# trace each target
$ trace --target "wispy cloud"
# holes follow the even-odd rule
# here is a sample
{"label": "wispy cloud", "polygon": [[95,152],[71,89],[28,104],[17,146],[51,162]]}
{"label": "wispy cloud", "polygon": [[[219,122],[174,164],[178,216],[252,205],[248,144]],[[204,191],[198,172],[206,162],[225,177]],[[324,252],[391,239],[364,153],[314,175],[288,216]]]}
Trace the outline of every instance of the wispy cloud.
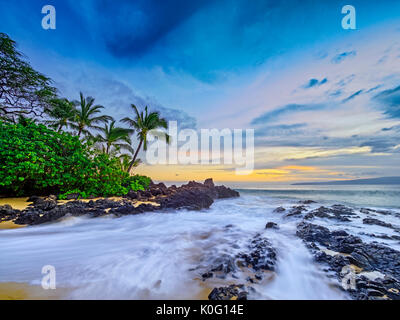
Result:
{"label": "wispy cloud", "polygon": [[319,80],[317,79],[313,78],[309,80],[307,84],[303,85],[302,87],[306,89],[314,87],[318,87],[328,82],[328,79],[326,78],[321,79],[323,80]]}
{"label": "wispy cloud", "polygon": [[344,52],[336,55],[336,56],[333,57],[331,61],[336,64],[343,62],[345,59],[356,56],[356,54],[357,54],[355,50],[352,51]]}

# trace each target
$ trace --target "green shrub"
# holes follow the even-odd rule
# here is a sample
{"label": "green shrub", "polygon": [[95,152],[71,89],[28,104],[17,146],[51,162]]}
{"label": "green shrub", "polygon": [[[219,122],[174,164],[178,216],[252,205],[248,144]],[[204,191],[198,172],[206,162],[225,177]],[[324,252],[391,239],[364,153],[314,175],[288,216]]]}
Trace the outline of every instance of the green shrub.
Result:
{"label": "green shrub", "polygon": [[38,125],[30,121],[18,124],[5,123],[0,121],[0,194],[24,195],[39,194],[61,194],[61,198],[71,193],[79,193],[81,197],[96,196],[117,196],[125,194],[130,190],[145,190],[151,181],[148,177],[140,176],[131,176],[126,172],[121,170],[119,159],[92,150],[88,144],[80,142],[79,138],[68,133],[58,133],[42,125]]}

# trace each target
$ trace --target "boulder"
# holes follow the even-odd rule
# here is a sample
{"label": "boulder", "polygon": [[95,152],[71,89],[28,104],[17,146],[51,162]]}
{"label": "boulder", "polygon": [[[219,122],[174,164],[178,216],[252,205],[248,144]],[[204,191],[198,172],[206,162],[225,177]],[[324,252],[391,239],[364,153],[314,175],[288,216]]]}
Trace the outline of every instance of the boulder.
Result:
{"label": "boulder", "polygon": [[265,227],[267,229],[279,229],[279,227],[276,223],[272,222],[268,222]]}

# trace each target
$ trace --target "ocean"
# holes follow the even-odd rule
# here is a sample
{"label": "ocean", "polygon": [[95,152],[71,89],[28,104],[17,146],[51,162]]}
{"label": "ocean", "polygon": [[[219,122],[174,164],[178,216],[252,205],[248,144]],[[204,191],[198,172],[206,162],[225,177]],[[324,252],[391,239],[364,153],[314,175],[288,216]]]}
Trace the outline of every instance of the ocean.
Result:
{"label": "ocean", "polygon": [[[10,230],[0,230],[1,261],[0,270],[0,282],[20,282],[39,286],[43,276],[41,272],[43,265],[55,266],[57,288],[65,289],[60,297],[66,299],[205,299],[212,288],[235,283],[248,284],[248,273],[240,268],[225,278],[213,278],[203,281],[202,275],[209,267],[222,259],[232,259],[240,253],[248,251],[249,243],[258,235],[269,240],[277,253],[276,271],[268,273],[261,282],[252,284],[253,289],[249,294],[248,299],[349,299],[347,293],[339,288],[336,279],[324,270],[323,266],[316,263],[304,243],[296,235],[296,228],[299,221],[297,217],[288,217],[283,213],[274,212],[275,208],[281,206],[288,209],[299,204],[299,200],[313,200],[317,202],[308,205],[309,211],[324,205],[342,204],[352,207],[358,215],[347,222],[315,218],[312,223],[323,225],[331,230],[344,230],[359,237],[366,242],[377,241],[400,251],[400,241],[370,237],[369,234],[394,235],[397,231],[382,226],[362,224],[362,219],[374,215],[359,211],[365,207],[387,211],[391,213],[377,218],[400,228],[400,188],[392,186],[281,186],[277,188],[240,189],[241,197],[233,199],[216,200],[210,209],[197,212],[182,211],[168,212],[154,212],[118,218],[108,217],[90,219],[85,217],[67,217],[59,222]],[[279,224],[279,229],[265,229],[267,221]]]}

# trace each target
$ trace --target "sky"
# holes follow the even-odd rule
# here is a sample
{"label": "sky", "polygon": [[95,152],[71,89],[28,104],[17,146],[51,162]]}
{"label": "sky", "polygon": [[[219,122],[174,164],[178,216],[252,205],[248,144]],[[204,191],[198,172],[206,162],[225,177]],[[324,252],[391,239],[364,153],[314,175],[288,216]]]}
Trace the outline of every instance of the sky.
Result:
{"label": "sky", "polygon": [[[14,39],[33,67],[52,78],[62,97],[77,99],[80,91],[96,98],[96,102],[105,106],[105,112],[117,119],[132,115],[130,103],[158,111],[169,120],[177,120],[180,128],[255,129],[255,168],[252,174],[237,176],[234,165],[157,165],[142,164],[135,171],[151,176],[155,180],[180,181],[213,177],[217,181],[239,181],[263,184],[367,178],[400,175],[400,1],[336,0],[271,1],[267,0],[191,0],[79,1],[0,0],[0,30]],[[56,7],[56,30],[44,30],[41,25],[43,6],[48,4]],[[342,29],[342,7],[349,4],[356,8],[356,30]]]}

